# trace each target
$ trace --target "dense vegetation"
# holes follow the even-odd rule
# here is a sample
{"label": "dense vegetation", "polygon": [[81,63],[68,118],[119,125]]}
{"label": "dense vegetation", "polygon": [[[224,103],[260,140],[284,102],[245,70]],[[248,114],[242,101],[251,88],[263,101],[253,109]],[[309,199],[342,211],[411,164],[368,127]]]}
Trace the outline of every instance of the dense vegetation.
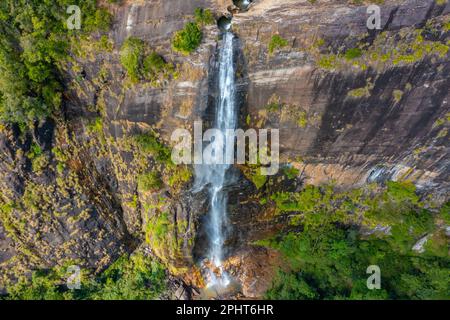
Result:
{"label": "dense vegetation", "polygon": [[159,166],[159,172],[147,172],[138,177],[138,186],[141,191],[160,190],[163,186],[163,182],[175,189],[179,188],[186,183],[192,178],[192,172],[188,166],[175,165],[171,159],[171,149],[162,143],[153,132],[147,132],[147,133],[136,135],[133,139],[139,150],[144,155],[150,155],[156,162]]}
{"label": "dense vegetation", "polygon": [[5,299],[34,300],[80,300],[84,299],[93,300],[146,300],[155,299],[163,293],[166,287],[166,275],[162,266],[140,253],[129,256],[124,256],[120,258],[114,263],[98,277],[90,276],[86,272],[82,272],[80,289],[68,289],[67,280],[71,273],[68,273],[66,267],[61,267],[49,270],[43,270],[35,271],[30,279],[24,278],[19,279],[18,283],[8,288],[8,294]]}
{"label": "dense vegetation", "polygon": [[143,54],[145,46],[143,40],[136,38],[128,38],[122,46],[120,54],[120,60],[123,66],[126,70],[129,76],[132,81],[137,82],[140,78],[142,73],[141,68],[143,58]]}
{"label": "dense vegetation", "polygon": [[[448,241],[442,226],[450,224],[450,207],[448,203],[439,210],[426,200],[420,200],[413,185],[409,183],[388,182],[386,189],[380,192],[375,186],[343,193],[335,191],[333,187],[319,187],[308,186],[300,193],[275,193],[270,200],[275,202],[279,214],[289,214],[291,226],[300,231],[292,231],[261,243],[281,250],[289,265],[288,270],[280,271],[272,287],[267,293],[267,297],[273,299],[444,299],[450,297]],[[381,271],[381,290],[369,290],[366,285],[366,281],[370,274],[366,274],[367,266],[378,265]],[[428,238],[423,253],[411,250],[415,243],[427,234]]]}
{"label": "dense vegetation", "polygon": [[[53,1],[31,0],[26,1],[4,0],[0,4],[0,120],[9,123],[18,123],[23,127],[50,115],[60,107],[62,98],[62,86],[58,67],[61,61],[66,58],[69,42],[82,32],[90,32],[96,29],[107,29],[110,22],[110,15],[105,10],[96,8],[96,0],[57,0]],[[81,30],[75,30],[71,31],[67,29],[66,22],[70,15],[65,12],[70,5],[76,5],[80,7],[82,16]]]}
{"label": "dense vegetation", "polygon": [[171,162],[171,150],[166,146],[158,140],[154,133],[148,132],[149,133],[140,134],[135,136],[134,139],[138,147],[141,151],[154,157],[158,161],[163,163],[167,163]]}
{"label": "dense vegetation", "polygon": [[172,40],[172,48],[177,51],[185,55],[192,53],[200,44],[203,37],[203,33],[201,29],[203,26],[213,24],[215,20],[210,10],[206,9],[197,8],[194,14],[195,22],[190,22],[186,23],[183,29],[176,32]]}
{"label": "dense vegetation", "polygon": [[66,268],[62,267],[49,270],[40,270],[34,272],[31,279],[21,278],[17,284],[8,288],[8,294],[7,299],[49,299],[53,300],[64,299],[100,299],[104,300],[115,299],[153,299],[160,295],[165,289],[165,272],[161,265],[148,259],[141,254],[135,254],[130,257],[124,256],[119,259],[98,277],[90,276],[82,272],[81,286],[80,289],[68,290],[66,283],[68,275],[66,272]]}
{"label": "dense vegetation", "polygon": [[162,182],[157,172],[150,172],[140,175],[138,178],[138,186],[139,190],[144,192],[149,191],[155,191],[159,190],[162,186]]}
{"label": "dense vegetation", "polygon": [[165,61],[163,57],[151,49],[142,39],[131,37],[126,39],[121,48],[120,55],[120,60],[122,65],[125,69],[131,81],[135,83],[141,80],[148,80],[155,86],[159,84],[162,80],[167,79],[171,76],[175,76],[174,69],[174,65]]}
{"label": "dense vegetation", "polygon": [[273,35],[270,41],[268,46],[269,52],[269,54],[273,54],[275,50],[277,50],[287,46],[288,45],[288,41],[280,36],[278,35]]}
{"label": "dense vegetation", "polygon": [[215,19],[212,13],[209,9],[197,8],[196,8],[194,13],[195,21],[197,24],[202,26],[207,25],[211,25],[215,23]]}
{"label": "dense vegetation", "polygon": [[172,44],[173,49],[186,55],[190,54],[192,52],[200,45],[203,35],[201,30],[197,23],[189,22],[184,26],[184,28],[176,33],[173,39]]}

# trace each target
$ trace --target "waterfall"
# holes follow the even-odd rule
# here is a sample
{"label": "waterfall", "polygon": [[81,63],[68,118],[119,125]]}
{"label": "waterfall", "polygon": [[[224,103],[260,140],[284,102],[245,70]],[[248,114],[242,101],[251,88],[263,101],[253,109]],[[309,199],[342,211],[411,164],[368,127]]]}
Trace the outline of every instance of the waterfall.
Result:
{"label": "waterfall", "polygon": [[[212,164],[204,164],[196,166],[196,183],[197,188],[207,187],[209,191],[209,207],[207,228],[208,244],[207,258],[210,265],[207,269],[209,274],[208,286],[212,286],[227,287],[230,281],[228,276],[224,270],[222,264],[224,244],[226,235],[225,230],[227,222],[227,194],[224,188],[227,184],[227,172],[231,164],[214,163]],[[225,129],[235,129],[237,125],[237,115],[235,99],[235,75],[233,53],[233,44],[234,34],[226,31],[223,35],[223,43],[219,55],[219,97],[216,106],[215,113],[214,128],[222,132],[224,139],[222,150],[216,150],[224,155],[226,150],[227,138],[231,133]],[[229,163],[224,160],[223,163]]]}

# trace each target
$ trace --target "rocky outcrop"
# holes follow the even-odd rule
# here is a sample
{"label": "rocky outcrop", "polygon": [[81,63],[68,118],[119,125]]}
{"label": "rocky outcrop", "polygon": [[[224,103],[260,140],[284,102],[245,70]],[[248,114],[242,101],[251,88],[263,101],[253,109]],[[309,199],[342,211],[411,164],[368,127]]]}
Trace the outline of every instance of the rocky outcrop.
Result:
{"label": "rocky outcrop", "polygon": [[[312,5],[305,1],[256,1],[251,10],[234,16],[234,28],[241,41],[246,63],[243,67],[242,87],[248,97],[244,110],[251,116],[251,126],[280,128],[281,153],[284,160],[296,163],[310,183],[323,183],[334,181],[339,184],[350,186],[366,183],[376,168],[392,173],[385,178],[409,179],[415,181],[419,187],[439,188],[442,196],[448,191],[448,151],[447,122],[438,127],[448,112],[449,67],[447,54],[439,55],[431,54],[410,63],[396,62],[383,62],[374,55],[365,59],[365,53],[388,53],[397,50],[389,39],[397,39],[400,48],[404,39],[415,37],[418,29],[425,30],[425,38],[445,44],[449,33],[443,26],[448,19],[449,4],[438,5],[435,1],[414,1],[388,2],[381,10],[382,30],[368,33],[366,7],[343,5],[339,3],[322,1]],[[344,60],[346,51],[367,43],[362,50],[363,64],[359,65]],[[273,35],[279,35],[289,43],[274,53],[269,53],[268,46]],[[352,96],[352,89],[367,88],[367,95]],[[280,109],[270,113],[267,106],[276,101]],[[334,65],[325,65],[324,60],[332,54]],[[340,59],[344,61],[340,67]]]}

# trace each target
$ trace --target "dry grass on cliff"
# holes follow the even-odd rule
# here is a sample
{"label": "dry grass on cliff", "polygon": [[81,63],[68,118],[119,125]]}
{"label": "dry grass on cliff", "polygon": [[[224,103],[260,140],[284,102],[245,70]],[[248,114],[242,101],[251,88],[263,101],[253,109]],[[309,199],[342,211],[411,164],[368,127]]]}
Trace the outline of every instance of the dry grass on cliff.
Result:
{"label": "dry grass on cliff", "polygon": [[202,80],[205,74],[203,67],[197,67],[188,62],[184,62],[180,68],[179,78],[178,79],[182,81],[193,81],[191,82]]}

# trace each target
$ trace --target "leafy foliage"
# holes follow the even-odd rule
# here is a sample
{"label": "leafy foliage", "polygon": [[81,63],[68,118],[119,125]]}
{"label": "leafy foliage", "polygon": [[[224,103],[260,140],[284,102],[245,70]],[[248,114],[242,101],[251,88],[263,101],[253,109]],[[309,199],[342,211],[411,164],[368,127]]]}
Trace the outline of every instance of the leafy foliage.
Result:
{"label": "leafy foliage", "polygon": [[125,256],[119,259],[102,274],[97,281],[100,288],[91,295],[93,299],[102,300],[143,300],[156,299],[165,289],[165,273],[163,267],[159,264],[146,258],[140,253],[129,258]]}
{"label": "leafy foliage", "polygon": [[146,73],[155,74],[162,71],[165,68],[166,64],[163,58],[154,52],[148,56],[144,61],[144,70]]}
{"label": "leafy foliage", "polygon": [[31,281],[24,278],[20,279],[17,284],[8,288],[8,299],[17,300],[62,300],[64,296],[59,289],[58,281],[60,280],[57,273],[53,270],[39,270],[41,271],[36,271],[32,274]]}
{"label": "leafy foliage", "polygon": [[18,283],[7,288],[8,294],[5,298],[13,300],[148,300],[158,298],[164,291],[166,287],[166,275],[163,267],[159,263],[152,261],[139,252],[130,256],[122,256],[100,275],[97,277],[89,276],[85,270],[82,270],[81,277],[81,289],[68,290],[66,283],[68,275],[65,267],[60,267],[48,270],[40,270],[33,272],[31,279],[21,278]]}
{"label": "leafy foliage", "polygon": [[138,184],[139,190],[144,191],[152,191],[159,190],[162,186],[162,182],[157,172],[149,172],[151,173],[146,173],[139,176],[138,179]]}
{"label": "leafy foliage", "polygon": [[[280,250],[288,261],[291,271],[279,273],[266,297],[273,299],[447,299],[450,291],[448,280],[450,273],[448,267],[450,262],[447,244],[434,223],[433,213],[425,209],[425,205],[416,194],[414,185],[410,183],[388,182],[385,191],[377,192],[373,189],[364,190],[358,189],[343,193],[335,192],[331,186],[320,188],[308,185],[301,193],[276,193],[271,197],[280,212],[297,212],[291,223],[302,228],[303,232],[289,232],[281,237],[265,241],[265,244]],[[366,268],[371,265],[377,265],[381,268],[382,286],[381,290],[369,290],[366,285]],[[419,254],[412,251],[412,245],[425,234],[433,234],[433,240],[426,247],[425,253]],[[381,232],[361,233],[357,225],[362,222],[366,227],[389,226],[391,230],[387,233]]]}
{"label": "leafy foliage", "polygon": [[143,66],[143,73],[145,78],[151,81],[156,81],[161,75],[165,78],[169,77],[170,74],[173,74],[174,70],[173,64],[167,63],[164,58],[155,52],[153,52],[144,59]]}
{"label": "leafy foliage", "polygon": [[131,37],[126,39],[121,48],[120,55],[120,60],[122,65],[126,70],[128,75],[133,82],[138,82],[142,75],[142,64],[145,47],[144,42],[140,39],[133,37]]}
{"label": "leafy foliage", "polygon": [[172,187],[180,186],[184,183],[189,182],[192,177],[192,171],[186,166],[177,166],[177,168],[172,172],[170,177],[169,178],[169,185]]}
{"label": "leafy foliage", "polygon": [[155,135],[150,132],[138,135],[134,137],[135,141],[140,149],[145,153],[152,155],[158,161],[165,163],[171,162],[171,150],[157,139]]}
{"label": "leafy foliage", "polygon": [[200,28],[195,22],[189,22],[185,24],[184,28],[176,33],[173,38],[172,42],[172,46],[174,50],[187,55],[191,53],[200,45],[203,35],[203,34]]}
{"label": "leafy foliage", "polygon": [[87,128],[90,133],[94,133],[98,135],[101,135],[103,132],[103,121],[101,117],[96,117],[94,120],[87,125]]}
{"label": "leafy foliage", "polygon": [[288,45],[288,41],[280,36],[278,35],[273,35],[269,43],[269,47],[268,45],[269,50],[269,54],[273,54],[274,52],[274,51],[287,46]]}
{"label": "leafy foliage", "polygon": [[209,9],[197,8],[196,8],[194,13],[195,21],[198,25],[211,25],[215,23],[215,21],[214,17],[212,13]]}
{"label": "leafy foliage", "polygon": [[348,60],[350,60],[358,58],[362,56],[362,50],[359,48],[350,48],[352,49],[348,49],[345,53],[345,58]]}
{"label": "leafy foliage", "polygon": [[60,0],[50,1],[33,0],[25,1],[3,0],[0,5],[0,121],[11,123],[28,124],[46,117],[61,106],[62,92],[58,65],[67,55],[68,42],[77,34],[66,29],[66,20],[68,16],[65,11],[69,5],[78,5],[82,13],[82,32],[108,28],[110,21],[109,13],[102,9],[96,9],[96,0],[79,1]]}
{"label": "leafy foliage", "polygon": [[172,225],[170,221],[166,212],[162,212],[159,216],[157,216],[155,221],[151,221],[147,226],[146,231],[147,232],[146,237],[147,242],[153,246],[151,247],[158,247],[165,239]]}
{"label": "leafy foliage", "polygon": [[191,180],[192,176],[192,170],[188,166],[176,165],[172,162],[171,155],[171,149],[162,142],[151,132],[145,133],[134,136],[134,141],[143,156],[151,155],[158,164],[158,173],[147,173],[138,177],[138,187],[143,191],[156,191],[162,188],[163,182],[174,190],[179,190],[183,185]]}
{"label": "leafy foliage", "polygon": [[120,55],[120,60],[122,65],[126,70],[129,77],[135,83],[143,79],[149,80],[153,82],[161,78],[168,78],[169,76],[174,74],[174,68],[173,64],[167,63],[164,58],[155,52],[147,53],[150,50],[144,41],[138,38],[132,37],[126,39],[121,48]]}
{"label": "leafy foliage", "polygon": [[279,271],[276,282],[273,288],[266,293],[266,297],[269,299],[289,300],[302,299],[304,300],[317,298],[318,294],[306,281],[301,278],[301,273],[290,273]]}
{"label": "leafy foliage", "polygon": [[269,178],[265,175],[261,174],[261,164],[259,163],[257,164],[250,164],[241,167],[244,174],[255,186],[257,189],[261,189],[266,183],[268,179]]}
{"label": "leafy foliage", "polygon": [[294,167],[292,166],[287,166],[289,167],[284,167],[282,170],[284,175],[289,179],[293,179],[297,177],[299,175],[300,171]]}
{"label": "leafy foliage", "polygon": [[195,22],[187,22],[184,26],[184,28],[176,32],[172,39],[172,49],[185,55],[188,55],[195,51],[201,43],[203,36],[202,27],[213,24],[215,23],[215,19],[212,13],[209,9],[196,8],[194,14]]}

